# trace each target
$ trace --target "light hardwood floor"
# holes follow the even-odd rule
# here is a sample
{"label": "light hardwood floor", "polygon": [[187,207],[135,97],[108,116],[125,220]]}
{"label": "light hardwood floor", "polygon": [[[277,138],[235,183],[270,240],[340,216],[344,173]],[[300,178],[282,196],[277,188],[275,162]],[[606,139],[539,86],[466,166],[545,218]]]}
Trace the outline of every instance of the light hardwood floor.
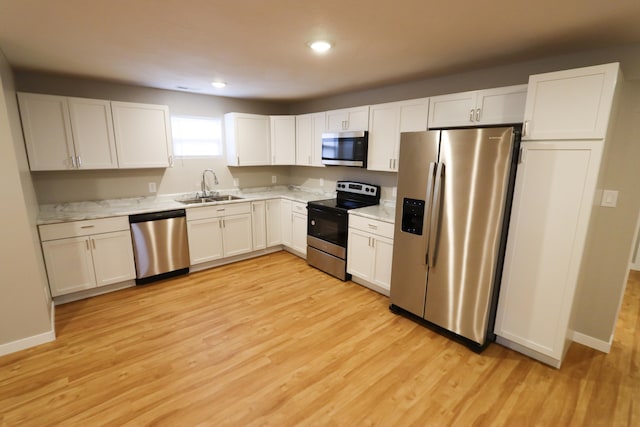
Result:
{"label": "light hardwood floor", "polygon": [[481,355],[389,311],[387,298],[351,282],[342,282],[307,266],[305,262],[287,253],[278,253],[159,283],[129,289],[56,307],[57,341],[0,358],[0,425],[17,426],[70,425],[154,425],[183,426],[200,425],[411,426],[445,425],[548,426],[640,426],[640,273],[632,273],[610,355],[573,343],[561,370],[551,368],[493,343]]}

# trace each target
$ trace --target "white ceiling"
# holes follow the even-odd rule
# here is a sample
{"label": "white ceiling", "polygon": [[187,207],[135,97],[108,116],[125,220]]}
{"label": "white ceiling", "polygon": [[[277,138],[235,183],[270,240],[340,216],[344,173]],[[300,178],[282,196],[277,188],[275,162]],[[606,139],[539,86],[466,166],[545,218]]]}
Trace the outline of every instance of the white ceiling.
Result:
{"label": "white ceiling", "polygon": [[[640,0],[501,0],[473,1],[447,0],[122,0],[0,0],[0,48],[14,68],[59,73],[175,90],[185,86],[187,91],[237,97],[290,100],[302,99],[552,55],[572,51],[640,42]],[[316,38],[329,39],[336,47],[323,57],[313,54],[305,44]],[[215,89],[209,84],[214,78],[229,82],[225,89]]]}

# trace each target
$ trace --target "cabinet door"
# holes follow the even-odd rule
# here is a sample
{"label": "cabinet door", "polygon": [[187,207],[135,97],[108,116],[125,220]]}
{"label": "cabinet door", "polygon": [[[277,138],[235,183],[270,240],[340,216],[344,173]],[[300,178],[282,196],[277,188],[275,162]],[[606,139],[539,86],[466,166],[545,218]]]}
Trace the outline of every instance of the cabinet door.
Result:
{"label": "cabinet door", "polygon": [[[400,115],[399,132],[409,132],[426,131],[427,129],[429,105],[429,98],[419,98],[421,99],[416,99],[399,102]],[[398,155],[399,146],[396,149],[396,159]]]}
{"label": "cabinet door", "polygon": [[291,247],[292,245],[292,201],[283,199],[281,201],[281,222],[282,244]]}
{"label": "cabinet door", "polygon": [[208,218],[206,219],[196,220],[187,222],[189,250],[190,256],[190,261],[191,265],[223,258],[222,225],[218,218]]}
{"label": "cabinet door", "polygon": [[476,123],[481,125],[504,124],[522,123],[524,118],[524,111],[527,93],[527,85],[512,86],[478,91],[476,105]]}
{"label": "cabinet door", "polygon": [[326,113],[327,123],[327,129],[330,131],[351,131],[368,130],[369,109],[368,105],[367,106],[359,107],[329,111]]}
{"label": "cabinet door", "polygon": [[367,169],[371,170],[386,171],[395,171],[393,163],[394,159],[397,159],[397,147],[399,143],[400,133],[400,107],[399,103],[387,103],[385,104],[374,105],[370,107],[369,122],[370,128],[368,144],[368,154]]}
{"label": "cabinet door", "polygon": [[271,165],[270,144],[270,131],[269,116],[239,113],[227,113],[225,116],[225,137],[227,152],[227,164],[231,166],[246,166]]}
{"label": "cabinet door", "polygon": [[119,164],[119,168],[155,168],[166,167],[170,166],[171,146],[171,140],[169,111],[168,106],[119,102],[111,102],[115,137]]}
{"label": "cabinet door", "polygon": [[296,165],[311,166],[313,161],[313,127],[312,114],[296,115]]}
{"label": "cabinet door", "polygon": [[226,216],[222,218],[223,224],[223,238],[224,256],[227,257],[251,252],[252,248],[252,237],[251,214],[241,214],[243,215]]}
{"label": "cabinet door", "polygon": [[544,139],[603,139],[606,133],[619,71],[619,63],[608,64],[530,76],[524,117],[525,121],[523,139],[535,140]]}
{"label": "cabinet door", "polygon": [[374,260],[373,253],[373,249],[371,243],[373,237],[369,234],[353,228],[349,228],[348,237],[347,272],[353,275],[371,282],[373,264]]}
{"label": "cabinet door", "polygon": [[131,235],[129,231],[121,231],[90,236],[90,242],[92,247],[93,263],[95,271],[96,285],[101,286],[133,279],[135,278],[135,270],[134,257],[132,247]]}
{"label": "cabinet door", "polygon": [[296,213],[292,214],[292,240],[291,247],[295,250],[305,255],[306,257],[307,241],[307,216]]}
{"label": "cabinet door", "polygon": [[266,226],[267,246],[269,247],[282,244],[282,221],[281,200],[279,199],[266,200]]}
{"label": "cabinet door", "polygon": [[431,97],[429,101],[429,116],[428,125],[430,129],[435,128],[462,126],[469,126],[474,124],[477,92],[472,91],[453,94]]}
{"label": "cabinet door", "polygon": [[271,143],[271,150],[272,164],[277,165],[292,165],[296,164],[296,127],[295,116],[270,116]]}
{"label": "cabinet door", "polygon": [[392,265],[393,245],[393,240],[381,237],[377,237],[372,243],[374,247],[374,256],[372,274],[372,282],[377,285],[387,290],[390,290],[390,285]]}
{"label": "cabinet door", "polygon": [[68,102],[73,138],[77,159],[77,167],[83,169],[114,169],[118,167],[110,101],[79,98],[69,98]]}
{"label": "cabinet door", "polygon": [[89,238],[87,237],[76,237],[42,242],[42,246],[52,295],[57,296],[92,288],[96,285]]}
{"label": "cabinet door", "polygon": [[324,167],[322,160],[322,135],[326,130],[326,112],[321,112],[312,114],[312,124],[313,128],[312,139],[312,165],[319,167]]}
{"label": "cabinet door", "polygon": [[257,250],[266,248],[267,239],[266,226],[266,212],[265,201],[256,201],[251,203],[252,209],[252,224],[253,250]]}
{"label": "cabinet door", "polygon": [[67,101],[67,97],[26,93],[18,93],[18,98],[21,118],[30,167],[31,171],[56,170],[63,170],[75,168],[75,154]]}
{"label": "cabinet door", "polygon": [[518,168],[497,314],[495,331],[498,336],[560,361],[563,355],[576,284],[595,192],[598,170],[602,153],[602,141],[587,142],[567,141],[563,142],[523,142],[522,162]]}

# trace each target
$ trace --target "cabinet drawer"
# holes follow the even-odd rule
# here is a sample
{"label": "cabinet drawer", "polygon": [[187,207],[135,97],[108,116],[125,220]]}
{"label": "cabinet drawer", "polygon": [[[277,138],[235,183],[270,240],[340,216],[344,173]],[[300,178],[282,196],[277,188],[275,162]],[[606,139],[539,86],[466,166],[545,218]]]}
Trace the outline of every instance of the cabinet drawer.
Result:
{"label": "cabinet drawer", "polygon": [[251,205],[247,201],[242,203],[230,203],[208,206],[193,208],[188,208],[186,211],[188,221],[202,219],[220,217],[230,215],[251,213]]}
{"label": "cabinet drawer", "polygon": [[307,214],[307,207],[306,209],[307,204],[306,203],[298,202],[292,202],[292,212],[302,214],[306,216]]}
{"label": "cabinet drawer", "polygon": [[128,216],[120,216],[118,217],[90,220],[77,221],[54,224],[39,225],[39,228],[41,241],[46,241],[74,237],[78,237],[109,232],[129,230]]}
{"label": "cabinet drawer", "polygon": [[352,214],[353,215],[349,215],[349,227],[357,229],[388,238],[393,239],[394,228],[394,224],[383,221],[376,220]]}

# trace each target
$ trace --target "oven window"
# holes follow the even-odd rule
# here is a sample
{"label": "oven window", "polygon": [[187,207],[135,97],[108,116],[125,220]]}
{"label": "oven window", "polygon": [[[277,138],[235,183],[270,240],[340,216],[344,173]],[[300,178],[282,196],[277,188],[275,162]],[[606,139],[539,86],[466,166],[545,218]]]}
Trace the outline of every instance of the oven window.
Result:
{"label": "oven window", "polygon": [[308,235],[324,240],[342,247],[346,247],[347,239],[347,228],[348,218],[346,213],[341,213],[334,211],[326,211],[309,206],[308,213]]}

